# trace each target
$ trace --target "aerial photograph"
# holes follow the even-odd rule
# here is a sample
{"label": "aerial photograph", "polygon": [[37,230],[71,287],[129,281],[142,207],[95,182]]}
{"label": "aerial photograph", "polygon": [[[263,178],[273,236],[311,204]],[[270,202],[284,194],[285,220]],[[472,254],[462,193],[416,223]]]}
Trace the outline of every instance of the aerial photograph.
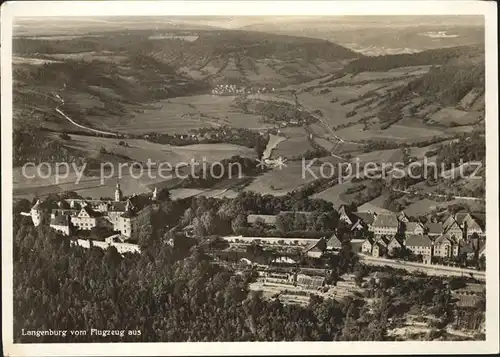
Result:
{"label": "aerial photograph", "polygon": [[486,341],[486,250],[485,18],[478,15],[337,16],[140,16],[16,17],[12,29],[12,251],[13,343],[332,341]]}

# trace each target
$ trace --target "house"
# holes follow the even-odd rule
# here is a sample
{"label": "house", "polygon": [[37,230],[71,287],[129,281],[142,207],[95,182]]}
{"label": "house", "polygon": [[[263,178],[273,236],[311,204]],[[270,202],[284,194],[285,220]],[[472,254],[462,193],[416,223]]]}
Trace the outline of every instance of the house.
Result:
{"label": "house", "polygon": [[354,215],[357,217],[368,227],[372,225],[376,217],[376,213],[370,212],[353,212],[353,216]]}
{"label": "house", "polygon": [[364,253],[371,254],[374,242],[372,238],[366,238],[361,247],[361,252]]}
{"label": "house", "polygon": [[[485,216],[482,214],[475,214],[468,213],[462,220],[461,225],[466,237],[468,238],[475,234],[481,237],[485,235]],[[459,223],[457,219],[458,224]]]}
{"label": "house", "polygon": [[434,248],[433,252],[434,256],[445,258],[450,258],[459,256],[459,245],[457,241],[452,237],[446,234],[443,234],[434,241]]}
{"label": "house", "polygon": [[376,239],[373,245],[372,252],[372,256],[377,257],[384,256],[387,252],[387,248],[389,241],[385,236],[379,237],[381,238]]}
{"label": "house", "polygon": [[394,214],[383,213],[376,216],[376,217],[373,223],[370,227],[370,229],[374,234],[376,236],[380,236],[384,235],[387,236],[391,236],[396,235],[399,231],[400,227],[400,223],[396,215]]}
{"label": "house", "polygon": [[311,258],[320,258],[325,250],[326,246],[325,240],[322,238],[313,243],[308,247],[305,250],[306,255]]}
{"label": "house", "polygon": [[326,250],[329,251],[334,251],[339,252],[342,247],[342,243],[335,233],[334,233],[327,242],[326,245]]}
{"label": "house", "polygon": [[406,223],[410,222],[410,219],[409,218],[404,211],[401,211],[397,218],[401,222]]}
{"label": "house", "polygon": [[464,238],[464,234],[463,230],[459,224],[458,223],[458,222],[453,219],[448,225],[444,225],[444,233],[452,237],[453,237],[458,241],[462,240]]}
{"label": "house", "polygon": [[402,249],[404,246],[402,242],[395,236],[389,241],[389,242],[387,246],[387,251],[390,255],[396,249]]}
{"label": "house", "polygon": [[408,235],[422,235],[425,233],[425,229],[423,225],[419,222],[406,222],[408,223],[404,223],[405,227],[405,234]]}
{"label": "house", "polygon": [[476,258],[477,252],[478,252],[475,245],[473,244],[474,243],[461,241],[459,248],[460,255],[465,255],[468,260],[472,260]]}
{"label": "house", "polygon": [[455,227],[458,226],[462,230],[462,234],[464,238],[468,238],[474,234],[481,236],[485,235],[485,214],[461,212],[449,216],[444,222],[443,224],[445,232],[451,229],[452,227],[456,234],[458,234],[458,229]]}
{"label": "house", "polygon": [[426,235],[410,235],[406,237],[405,244],[406,248],[416,255],[428,256],[431,257],[432,255],[433,241]]}
{"label": "house", "polygon": [[350,226],[357,222],[359,218],[360,217],[358,217],[352,213],[351,209],[346,206],[347,205],[341,205],[338,211],[339,216],[339,220],[344,222]]}
{"label": "house", "polygon": [[424,234],[426,234],[431,237],[438,237],[442,235],[443,231],[443,224],[438,222],[427,222],[424,227]]}
{"label": "house", "polygon": [[276,215],[271,215],[253,214],[249,214],[247,217],[247,222],[248,224],[261,223],[266,226],[270,227],[275,226],[277,217]]}
{"label": "house", "polygon": [[368,230],[368,227],[361,219],[357,218],[357,221],[352,225],[350,230],[351,232],[351,236],[356,237],[360,236],[361,235]]}

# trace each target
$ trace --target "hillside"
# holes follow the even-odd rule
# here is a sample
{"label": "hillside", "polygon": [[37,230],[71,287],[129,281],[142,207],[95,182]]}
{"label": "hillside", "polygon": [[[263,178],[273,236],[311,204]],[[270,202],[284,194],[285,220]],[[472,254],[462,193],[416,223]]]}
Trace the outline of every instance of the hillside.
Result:
{"label": "hillside", "polygon": [[236,84],[246,86],[277,86],[307,81],[339,69],[350,59],[359,58],[358,54],[343,47],[322,40],[239,31],[175,30],[165,31],[138,30],[127,33],[113,32],[63,38],[59,36],[15,37],[13,42],[14,116],[15,126],[33,124],[57,130],[68,129],[73,126],[55,112],[55,108],[61,103],[56,94],[65,101],[64,112],[80,124],[105,130],[111,130],[122,122],[134,121],[136,116],[148,109],[147,105],[169,98],[207,93],[217,84]]}

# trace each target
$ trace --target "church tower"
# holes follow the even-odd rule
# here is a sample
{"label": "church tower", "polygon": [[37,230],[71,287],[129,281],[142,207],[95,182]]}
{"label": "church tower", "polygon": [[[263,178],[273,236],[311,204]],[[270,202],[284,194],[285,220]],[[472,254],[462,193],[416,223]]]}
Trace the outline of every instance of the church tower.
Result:
{"label": "church tower", "polygon": [[119,182],[118,184],[117,182],[115,193],[115,201],[117,202],[122,201],[123,196],[122,193],[120,186]]}
{"label": "church tower", "polygon": [[152,199],[154,201],[156,201],[157,200],[158,192],[157,188],[155,187],[153,192]]}

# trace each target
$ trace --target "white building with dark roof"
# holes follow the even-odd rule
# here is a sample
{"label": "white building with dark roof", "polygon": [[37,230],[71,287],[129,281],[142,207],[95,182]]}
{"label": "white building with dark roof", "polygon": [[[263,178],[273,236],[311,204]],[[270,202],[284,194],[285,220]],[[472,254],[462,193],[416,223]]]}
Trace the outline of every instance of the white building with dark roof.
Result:
{"label": "white building with dark roof", "polygon": [[383,235],[388,236],[392,236],[398,233],[400,228],[400,222],[395,214],[390,213],[388,214],[384,213],[382,214],[378,214],[369,229],[373,232],[375,236],[381,236]]}

